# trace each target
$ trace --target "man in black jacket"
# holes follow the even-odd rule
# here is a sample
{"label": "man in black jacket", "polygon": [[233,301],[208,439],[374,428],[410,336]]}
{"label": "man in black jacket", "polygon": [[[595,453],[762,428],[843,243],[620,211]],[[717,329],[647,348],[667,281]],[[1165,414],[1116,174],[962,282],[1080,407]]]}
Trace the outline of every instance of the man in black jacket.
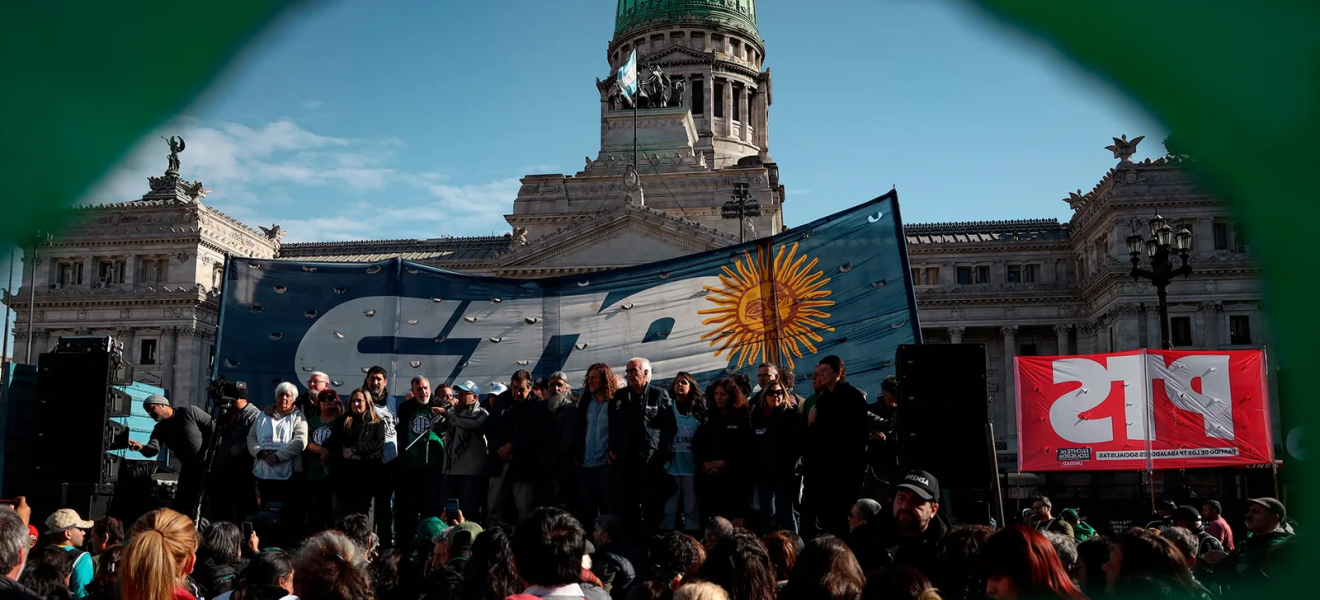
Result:
{"label": "man in black jacket", "polygon": [[851,506],[859,496],[859,486],[865,473],[869,430],[866,401],[862,393],[846,381],[846,371],[843,361],[837,356],[830,355],[822,359],[817,366],[816,374],[822,385],[819,398],[808,414],[804,450],[807,495],[817,516],[819,529],[841,537],[847,532],[846,517]]}
{"label": "man in black jacket", "polygon": [[940,542],[950,529],[939,513],[940,486],[935,476],[925,471],[916,470],[909,473],[898,483],[893,506],[894,529],[887,545],[894,564],[913,568],[923,573],[936,573],[938,566],[937,558]]}
{"label": "man in black jacket", "polygon": [[509,388],[491,401],[490,414],[485,423],[488,446],[487,472],[489,476],[487,525],[503,522],[515,523],[518,519],[506,518],[508,499],[511,495],[519,518],[529,515],[534,507],[537,467],[545,433],[550,421],[546,403],[531,395],[533,384],[532,375],[527,370],[518,370],[511,378]]}
{"label": "man in black jacket", "polygon": [[549,506],[566,509],[576,514],[580,512],[577,501],[577,475],[574,467],[575,457],[576,435],[583,435],[578,428],[578,407],[565,373],[557,372],[550,376],[547,385],[545,400],[549,420],[543,447],[539,454],[538,478],[536,488],[536,506]]}
{"label": "man in black jacket", "polygon": [[671,401],[665,389],[652,385],[652,365],[646,358],[633,358],[626,365],[626,380],[628,385],[618,390],[609,408],[610,435],[610,448],[615,457],[615,470],[616,506],[636,539],[656,525],[662,516],[663,500],[657,490],[663,482],[663,470],[655,468],[651,460],[658,448],[660,439],[659,416],[670,409]]}
{"label": "man in black jacket", "polygon": [[212,520],[241,522],[257,512],[257,493],[255,480],[253,476],[253,458],[247,450],[247,440],[250,429],[260,414],[260,410],[248,402],[246,388],[240,388],[231,407],[222,415],[220,429],[220,445],[216,453],[207,485],[210,500],[209,505]]}

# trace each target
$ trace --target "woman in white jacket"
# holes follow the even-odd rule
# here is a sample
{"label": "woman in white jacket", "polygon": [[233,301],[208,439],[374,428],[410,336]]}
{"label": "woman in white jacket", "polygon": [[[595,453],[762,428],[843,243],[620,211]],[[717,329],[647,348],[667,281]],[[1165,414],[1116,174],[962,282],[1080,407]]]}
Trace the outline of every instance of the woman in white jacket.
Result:
{"label": "woman in white jacket", "polygon": [[274,403],[264,409],[251,427],[247,441],[248,452],[256,459],[252,472],[257,481],[262,508],[269,511],[272,502],[280,503],[281,508],[279,512],[285,514],[284,525],[294,525],[290,520],[303,513],[296,505],[302,496],[298,491],[302,468],[301,455],[307,444],[308,435],[306,419],[301,411],[296,408],[294,401],[297,395],[297,388],[289,382],[283,382],[276,387]]}

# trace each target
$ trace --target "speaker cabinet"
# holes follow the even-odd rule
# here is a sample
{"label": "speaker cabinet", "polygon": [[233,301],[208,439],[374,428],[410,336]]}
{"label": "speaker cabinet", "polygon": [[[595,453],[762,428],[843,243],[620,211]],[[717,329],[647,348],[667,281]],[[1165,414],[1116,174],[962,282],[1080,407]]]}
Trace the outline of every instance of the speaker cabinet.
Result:
{"label": "speaker cabinet", "polygon": [[935,474],[944,489],[991,489],[994,484],[994,462],[993,442],[988,437],[988,398],[986,378],[986,350],[982,344],[919,344],[900,346],[897,353],[897,377],[899,384],[898,428],[900,464],[907,470],[920,469]]}

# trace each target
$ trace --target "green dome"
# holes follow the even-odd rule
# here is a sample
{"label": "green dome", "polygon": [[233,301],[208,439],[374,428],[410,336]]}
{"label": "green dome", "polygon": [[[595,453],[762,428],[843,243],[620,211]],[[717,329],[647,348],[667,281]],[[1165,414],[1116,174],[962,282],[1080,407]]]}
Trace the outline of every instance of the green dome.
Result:
{"label": "green dome", "polygon": [[755,4],[755,0],[619,0],[616,16],[616,39],[626,32],[642,27],[672,25],[715,25],[739,31],[759,42]]}

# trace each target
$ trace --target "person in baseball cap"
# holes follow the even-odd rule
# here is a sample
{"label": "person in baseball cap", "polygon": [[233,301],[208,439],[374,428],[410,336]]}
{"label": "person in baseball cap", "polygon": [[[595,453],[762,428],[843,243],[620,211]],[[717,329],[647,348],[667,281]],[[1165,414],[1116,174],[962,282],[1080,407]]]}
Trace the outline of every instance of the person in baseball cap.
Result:
{"label": "person in baseball cap", "polygon": [[939,543],[950,527],[938,516],[940,493],[939,480],[931,473],[921,470],[915,470],[908,473],[897,485],[892,509],[897,536],[888,547],[897,547],[893,555],[895,565],[911,567],[925,573],[936,572]]}
{"label": "person in baseball cap", "polygon": [[64,508],[56,511],[45,521],[45,535],[50,536],[54,544],[68,552],[73,553],[74,559],[69,581],[68,590],[75,598],[85,596],[85,587],[93,580],[94,572],[91,555],[81,550],[85,540],[86,532],[96,524],[90,520],[84,520],[74,509]]}

